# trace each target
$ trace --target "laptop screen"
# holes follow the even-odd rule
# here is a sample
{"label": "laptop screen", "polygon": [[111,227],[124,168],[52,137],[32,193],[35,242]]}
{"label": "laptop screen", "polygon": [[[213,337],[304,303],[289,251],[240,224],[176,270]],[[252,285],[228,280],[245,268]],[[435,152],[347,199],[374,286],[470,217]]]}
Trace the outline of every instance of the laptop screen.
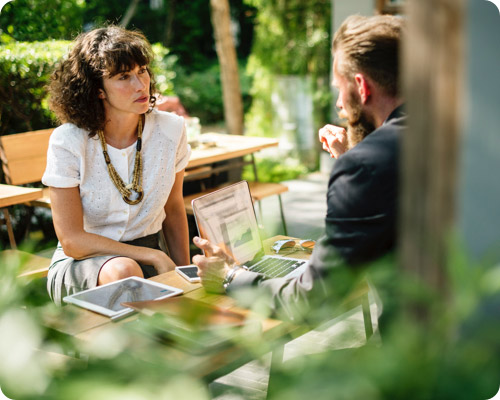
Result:
{"label": "laptop screen", "polygon": [[239,263],[245,263],[255,258],[263,250],[249,188],[247,181],[242,181],[193,200],[192,205],[200,237],[206,239],[222,248],[225,252],[229,254]]}

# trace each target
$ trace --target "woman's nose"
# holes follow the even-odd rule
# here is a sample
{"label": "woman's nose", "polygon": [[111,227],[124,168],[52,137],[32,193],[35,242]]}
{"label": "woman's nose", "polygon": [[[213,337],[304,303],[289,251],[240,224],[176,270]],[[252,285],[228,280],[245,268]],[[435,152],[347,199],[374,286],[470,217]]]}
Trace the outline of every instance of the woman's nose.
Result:
{"label": "woman's nose", "polygon": [[140,76],[136,75],[134,77],[134,86],[139,92],[139,90],[143,90],[146,86],[146,84]]}

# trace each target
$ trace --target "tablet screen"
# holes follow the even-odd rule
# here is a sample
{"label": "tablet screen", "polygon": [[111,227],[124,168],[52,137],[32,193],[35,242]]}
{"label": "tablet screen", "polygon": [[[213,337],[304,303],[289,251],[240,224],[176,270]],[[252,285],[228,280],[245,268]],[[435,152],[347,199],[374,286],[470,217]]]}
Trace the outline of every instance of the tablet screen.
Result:
{"label": "tablet screen", "polygon": [[113,316],[128,308],[120,304],[126,302],[130,302],[152,300],[164,298],[176,295],[182,293],[181,289],[176,288],[141,278],[135,277],[130,277],[125,279],[67,296],[63,300],[68,303],[72,303],[81,307],[87,308],[108,316]]}

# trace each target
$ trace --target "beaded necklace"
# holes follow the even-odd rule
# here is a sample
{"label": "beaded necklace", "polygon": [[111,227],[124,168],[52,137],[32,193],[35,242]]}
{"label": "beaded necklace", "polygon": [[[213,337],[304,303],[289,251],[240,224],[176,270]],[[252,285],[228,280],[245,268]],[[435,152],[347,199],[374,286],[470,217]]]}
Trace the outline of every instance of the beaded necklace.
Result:
{"label": "beaded necklace", "polygon": [[[104,158],[106,163],[109,175],[115,186],[122,196],[122,199],[128,204],[133,205],[137,204],[142,200],[144,195],[142,185],[142,159],[141,155],[142,141],[142,133],[143,129],[142,124],[142,115],[139,119],[137,132],[138,136],[137,138],[136,151],[134,166],[132,183],[125,185],[122,179],[117,172],[112,164],[107,151],[107,145],[104,137],[104,133],[101,129],[97,132],[102,146]],[[132,191],[136,192],[138,196],[135,200],[131,200]]]}

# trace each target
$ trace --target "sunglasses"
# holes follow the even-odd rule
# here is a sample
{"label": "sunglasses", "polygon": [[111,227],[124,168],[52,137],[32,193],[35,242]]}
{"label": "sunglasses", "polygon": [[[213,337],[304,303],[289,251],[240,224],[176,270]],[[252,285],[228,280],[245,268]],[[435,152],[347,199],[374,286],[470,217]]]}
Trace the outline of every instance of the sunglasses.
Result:
{"label": "sunglasses", "polygon": [[298,243],[294,240],[283,239],[285,240],[279,240],[273,243],[271,249],[277,253],[283,251],[287,251],[292,252],[301,250],[308,252],[312,252],[315,245],[315,241],[311,239],[307,239],[301,240]]}

